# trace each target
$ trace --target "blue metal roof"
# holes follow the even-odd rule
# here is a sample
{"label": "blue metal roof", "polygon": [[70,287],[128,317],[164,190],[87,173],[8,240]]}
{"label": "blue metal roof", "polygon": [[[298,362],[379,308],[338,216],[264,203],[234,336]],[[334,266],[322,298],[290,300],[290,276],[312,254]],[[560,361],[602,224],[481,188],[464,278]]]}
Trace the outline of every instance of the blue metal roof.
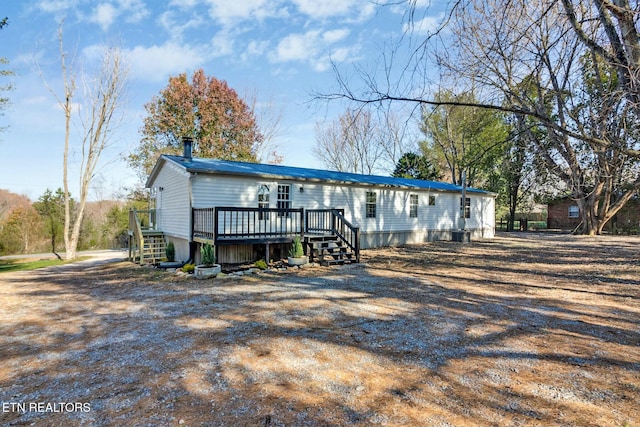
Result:
{"label": "blue metal roof", "polygon": [[[189,160],[181,156],[169,155],[163,155],[162,157],[183,167],[189,172],[232,175],[253,176],[267,178],[289,179],[324,182],[369,185],[381,187],[394,187],[453,192],[462,192],[462,186],[442,182],[384,176],[369,175],[305,168],[267,164],[230,161],[225,160],[201,158],[193,158]],[[479,193],[490,195],[495,194],[487,191],[468,187],[466,192]]]}

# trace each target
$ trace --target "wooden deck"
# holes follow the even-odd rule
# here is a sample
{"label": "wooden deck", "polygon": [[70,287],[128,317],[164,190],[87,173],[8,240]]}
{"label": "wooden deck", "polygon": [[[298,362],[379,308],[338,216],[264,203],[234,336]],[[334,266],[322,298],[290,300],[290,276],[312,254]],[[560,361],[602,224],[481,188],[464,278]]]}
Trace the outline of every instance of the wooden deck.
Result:
{"label": "wooden deck", "polygon": [[[296,236],[303,241],[305,252],[313,260],[325,263],[346,262],[359,262],[359,229],[346,220],[343,209],[320,209],[316,210],[264,208],[216,207],[212,208],[192,208],[192,242],[209,243],[215,246],[237,246],[266,245],[267,262],[270,244],[290,244]],[[131,210],[129,230],[129,259],[143,263],[156,263],[165,258],[165,238],[163,232],[156,227],[156,210],[141,211]]]}
{"label": "wooden deck", "polygon": [[301,238],[312,257],[316,248],[312,242],[320,240],[332,240],[345,248],[341,253],[350,254],[349,259],[359,263],[359,229],[348,222],[342,209],[321,209],[315,210],[263,208],[216,207],[192,209],[193,241],[203,243],[210,243],[214,245],[243,245],[262,244],[267,245],[289,243],[297,236]]}

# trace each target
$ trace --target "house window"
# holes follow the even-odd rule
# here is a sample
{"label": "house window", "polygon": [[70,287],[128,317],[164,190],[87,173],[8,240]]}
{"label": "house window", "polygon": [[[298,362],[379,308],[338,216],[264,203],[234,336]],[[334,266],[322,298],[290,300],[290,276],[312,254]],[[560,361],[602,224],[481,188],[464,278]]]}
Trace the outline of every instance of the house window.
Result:
{"label": "house window", "polygon": [[[465,198],[464,209],[464,218],[470,218],[470,198]],[[463,208],[462,203],[462,196],[460,199],[460,207],[461,213]]]}
{"label": "house window", "polygon": [[[291,205],[290,192],[291,186],[287,184],[279,185],[278,184],[277,203],[277,209],[282,210],[290,209]],[[279,216],[289,217],[289,212],[282,212],[278,212]]]}
{"label": "house window", "polygon": [[366,218],[375,218],[376,216],[376,193],[374,192],[367,192],[366,195]]}
{"label": "house window", "polygon": [[409,214],[410,218],[417,218],[418,216],[418,195],[416,194],[411,194],[410,197],[410,205]]}
{"label": "house window", "polygon": [[579,218],[579,207],[576,205],[572,205],[574,206],[569,206],[568,211],[568,217],[571,218]]}
{"label": "house window", "polygon": [[436,204],[436,197],[434,195],[430,195],[428,198],[428,205],[431,206],[435,206]]}
{"label": "house window", "polygon": [[[264,184],[260,184],[258,191],[258,209],[268,209],[270,200],[270,191],[268,186]],[[269,212],[259,211],[258,216],[259,220],[269,220]]]}

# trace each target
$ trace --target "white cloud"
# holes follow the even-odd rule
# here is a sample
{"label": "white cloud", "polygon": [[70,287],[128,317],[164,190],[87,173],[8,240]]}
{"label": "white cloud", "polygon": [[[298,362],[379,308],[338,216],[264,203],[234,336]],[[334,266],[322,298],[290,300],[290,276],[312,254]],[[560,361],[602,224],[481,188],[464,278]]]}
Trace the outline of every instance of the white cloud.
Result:
{"label": "white cloud", "polygon": [[169,4],[169,6],[176,6],[182,9],[188,9],[192,8],[198,4],[198,0],[171,0]]}
{"label": "white cloud", "polygon": [[48,13],[56,13],[61,12],[76,6],[78,2],[77,0],[40,0],[36,5],[41,11]]}
{"label": "white cloud", "polygon": [[89,19],[90,22],[96,23],[101,27],[103,31],[107,31],[115,21],[121,17],[127,22],[132,23],[139,22],[146,17],[149,13],[144,4],[141,0],[118,0],[115,2],[106,2],[98,4],[94,9],[92,14]]}
{"label": "white cloud", "polygon": [[342,15],[346,15],[354,6],[358,6],[359,1],[355,0],[293,0],[293,3],[296,5],[300,12],[315,18],[323,18]]}
{"label": "white cloud", "polygon": [[280,8],[279,2],[264,0],[205,0],[210,7],[210,16],[221,23],[226,26],[233,24],[239,21],[245,21],[255,19],[262,20],[268,17],[284,16],[287,10]]}
{"label": "white cloud", "polygon": [[442,13],[437,16],[427,16],[420,20],[408,22],[403,25],[403,32],[410,32],[416,35],[424,36],[435,33],[441,24],[444,17]]}
{"label": "white cloud", "polygon": [[350,31],[347,29],[337,29],[335,30],[330,30],[325,32],[322,36],[323,40],[327,42],[328,43],[334,43],[344,39],[345,38],[349,35]]}
{"label": "white cloud", "polygon": [[119,8],[124,15],[127,22],[135,23],[139,22],[145,18],[149,15],[149,11],[147,9],[143,0],[118,0]]}
{"label": "white cloud", "polygon": [[299,12],[308,16],[313,19],[321,20],[334,17],[344,17],[344,22],[364,22],[374,14],[378,5],[370,0],[292,0]]}
{"label": "white cloud", "polygon": [[113,5],[109,3],[104,3],[98,5],[95,9],[92,17],[91,18],[91,22],[97,23],[101,27],[103,31],[107,31],[108,29],[115,20],[119,13]]}
{"label": "white cloud", "polygon": [[250,41],[245,51],[241,56],[241,59],[246,62],[252,60],[265,54],[268,48],[270,43],[267,41],[258,41],[254,40]]}
{"label": "white cloud", "polygon": [[273,58],[275,62],[300,61],[306,60],[315,55],[318,48],[318,44],[320,37],[320,30],[314,30],[301,34],[291,34],[280,41],[277,47]]}
{"label": "white cloud", "polygon": [[346,60],[357,50],[357,46],[333,46],[337,43],[346,39],[350,32],[346,29],[335,29],[330,31],[313,30],[303,33],[291,34],[281,40],[275,50],[270,56],[270,60],[277,63],[282,62],[301,62],[310,64],[318,72],[326,71],[330,65],[330,59],[337,61],[342,61]]}
{"label": "white cloud", "polygon": [[202,54],[210,49],[203,47],[192,47],[188,45],[180,45],[170,42],[160,46],[155,45],[150,47],[146,47],[138,46],[125,52],[131,66],[131,75],[132,79],[136,79],[155,82],[160,82],[168,79],[169,75],[175,75],[196,68],[202,64],[208,59]]}
{"label": "white cloud", "polygon": [[196,14],[189,19],[185,20],[185,13],[176,13],[173,11],[166,11],[159,16],[158,19],[159,24],[163,27],[173,40],[181,41],[185,31],[198,28],[204,24],[205,18]]}
{"label": "white cloud", "polygon": [[212,42],[212,47],[211,52],[213,57],[217,57],[229,55],[234,52],[234,38],[232,34],[227,30],[225,29],[220,31],[213,37]]}

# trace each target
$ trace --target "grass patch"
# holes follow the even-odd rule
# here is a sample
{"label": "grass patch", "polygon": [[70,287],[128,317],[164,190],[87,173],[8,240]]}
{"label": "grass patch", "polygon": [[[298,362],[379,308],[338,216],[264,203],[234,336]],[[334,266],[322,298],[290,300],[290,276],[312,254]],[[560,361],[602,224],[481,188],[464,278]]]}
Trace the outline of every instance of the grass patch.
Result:
{"label": "grass patch", "polygon": [[73,260],[45,259],[33,260],[35,259],[26,258],[6,260],[0,260],[0,273],[20,271],[26,271],[53,266],[68,264],[88,259],[91,257],[87,256],[81,256],[83,257],[78,257]]}

